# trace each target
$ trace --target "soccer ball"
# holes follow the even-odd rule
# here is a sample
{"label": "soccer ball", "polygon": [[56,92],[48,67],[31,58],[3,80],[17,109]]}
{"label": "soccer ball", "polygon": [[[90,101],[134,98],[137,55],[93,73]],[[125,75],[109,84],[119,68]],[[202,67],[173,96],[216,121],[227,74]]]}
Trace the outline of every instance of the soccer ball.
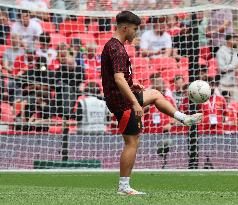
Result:
{"label": "soccer ball", "polygon": [[204,81],[200,80],[196,80],[189,85],[188,90],[189,94],[189,98],[192,102],[197,103],[203,103],[207,101],[210,98],[211,94],[211,89],[208,83]]}

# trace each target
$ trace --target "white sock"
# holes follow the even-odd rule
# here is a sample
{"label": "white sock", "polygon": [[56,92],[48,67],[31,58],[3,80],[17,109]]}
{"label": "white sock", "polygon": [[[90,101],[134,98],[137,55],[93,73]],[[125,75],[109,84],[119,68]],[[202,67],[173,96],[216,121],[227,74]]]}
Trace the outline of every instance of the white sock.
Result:
{"label": "white sock", "polygon": [[131,186],[129,185],[130,177],[120,177],[119,182],[119,188],[124,187]]}
{"label": "white sock", "polygon": [[178,111],[177,110],[174,114],[174,118],[181,122],[183,122],[185,119],[186,115],[185,114]]}

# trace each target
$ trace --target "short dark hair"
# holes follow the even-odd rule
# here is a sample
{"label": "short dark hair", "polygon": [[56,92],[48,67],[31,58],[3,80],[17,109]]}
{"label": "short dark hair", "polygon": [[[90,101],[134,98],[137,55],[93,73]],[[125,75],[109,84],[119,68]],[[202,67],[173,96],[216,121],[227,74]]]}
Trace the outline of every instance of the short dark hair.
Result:
{"label": "short dark hair", "polygon": [[156,16],[150,16],[148,22],[149,23],[155,24],[158,23],[166,23],[167,19],[165,16],[158,16],[160,17]]}
{"label": "short dark hair", "polygon": [[135,14],[129,11],[124,11],[120,12],[118,15],[117,13],[116,19],[117,25],[124,23],[134,24],[135,25],[139,26],[141,23],[141,19]]}
{"label": "short dark hair", "polygon": [[21,18],[21,15],[24,14],[28,14],[29,16],[30,12],[27,10],[21,10],[20,12],[19,10],[18,17],[19,18]]}
{"label": "short dark hair", "polygon": [[209,84],[213,83],[214,85],[216,82],[216,81],[215,77],[208,76],[210,77],[207,78]]}
{"label": "short dark hair", "polygon": [[202,72],[208,72],[208,69],[206,65],[200,65],[199,67],[199,71]]}
{"label": "short dark hair", "polygon": [[149,80],[152,80],[162,77],[161,73],[152,73],[149,78],[151,79]]}
{"label": "short dark hair", "polygon": [[50,34],[46,32],[45,34],[44,32],[42,33],[41,34],[39,38],[40,43],[42,43],[49,44],[51,40]]}
{"label": "short dark hair", "polygon": [[184,80],[184,79],[183,75],[176,75],[174,78],[174,82],[176,82],[176,81],[181,79]]}

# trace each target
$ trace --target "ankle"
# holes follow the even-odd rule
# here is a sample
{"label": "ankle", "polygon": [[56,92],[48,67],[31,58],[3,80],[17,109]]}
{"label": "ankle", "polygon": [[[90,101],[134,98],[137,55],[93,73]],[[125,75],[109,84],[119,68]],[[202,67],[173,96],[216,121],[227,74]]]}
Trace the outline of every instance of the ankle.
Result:
{"label": "ankle", "polygon": [[119,188],[124,187],[130,187],[129,183],[130,181],[130,177],[120,177],[119,182]]}

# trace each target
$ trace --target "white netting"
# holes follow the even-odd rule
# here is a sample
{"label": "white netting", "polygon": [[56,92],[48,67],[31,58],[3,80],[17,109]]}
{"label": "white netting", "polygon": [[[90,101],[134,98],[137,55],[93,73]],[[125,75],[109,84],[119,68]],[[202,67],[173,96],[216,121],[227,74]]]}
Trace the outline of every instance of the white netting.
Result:
{"label": "white netting", "polygon": [[209,102],[195,108],[205,114],[202,124],[190,130],[161,113],[152,106],[147,109],[143,119],[144,129],[135,168],[195,168],[238,168],[238,142],[237,138],[238,114],[237,73],[238,59],[236,46],[238,38],[234,35],[237,30],[237,20],[236,1],[171,1],[172,3],[165,1],[75,1],[0,1],[1,9],[0,19],[1,95],[0,153],[0,169],[21,168],[71,168],[98,167],[114,169],[119,167],[119,159],[123,144],[122,138],[118,134],[117,123],[108,111],[103,100],[100,72],[101,54],[104,45],[112,36],[115,29],[115,16],[121,8],[135,10],[142,20],[138,35],[132,45],[125,45],[133,66],[134,80],[143,84],[147,88],[152,87],[161,91],[174,106],[187,113],[196,106],[189,104],[187,97],[187,84],[196,79],[208,80],[211,86],[215,86],[216,97],[212,97]]}

